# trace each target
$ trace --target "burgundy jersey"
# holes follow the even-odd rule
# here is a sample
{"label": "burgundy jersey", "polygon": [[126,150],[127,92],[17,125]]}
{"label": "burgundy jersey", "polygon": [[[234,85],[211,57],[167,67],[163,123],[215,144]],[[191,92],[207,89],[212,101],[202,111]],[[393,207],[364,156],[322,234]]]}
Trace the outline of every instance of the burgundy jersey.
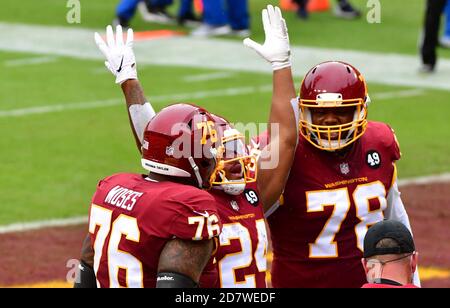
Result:
{"label": "burgundy jersey", "polygon": [[138,174],[117,174],[100,181],[91,205],[89,223],[89,230],[94,251],[94,269],[99,287],[156,287],[157,270],[160,254],[167,242],[175,238],[198,241],[211,239],[218,236],[220,232],[220,225],[214,200],[210,194],[194,187],[170,182],[153,182]]}
{"label": "burgundy jersey", "polygon": [[248,184],[244,192],[236,197],[225,193],[219,190],[211,190],[212,195],[215,199],[220,219],[223,225],[222,232],[219,238],[220,242],[212,265],[217,267],[219,274],[219,279],[215,285],[205,283],[203,278],[201,279],[203,287],[224,288],[266,288],[267,255],[268,243],[266,228],[263,210],[260,202],[258,192],[255,184]]}
{"label": "burgundy jersey", "polygon": [[272,269],[272,282],[274,287],[304,287],[308,288],[323,287],[348,287],[359,288],[367,281],[361,262],[363,247],[363,240],[368,228],[383,219],[387,203],[387,195],[392,185],[395,169],[394,162],[400,158],[400,151],[394,134],[390,127],[383,123],[369,122],[366,132],[352,147],[344,157],[314,147],[301,136],[293,165],[283,196],[283,204],[268,218],[274,253]]}
{"label": "burgundy jersey", "polygon": [[415,289],[420,288],[412,284],[410,284],[399,286],[387,284],[373,284],[367,283],[362,286],[363,289]]}

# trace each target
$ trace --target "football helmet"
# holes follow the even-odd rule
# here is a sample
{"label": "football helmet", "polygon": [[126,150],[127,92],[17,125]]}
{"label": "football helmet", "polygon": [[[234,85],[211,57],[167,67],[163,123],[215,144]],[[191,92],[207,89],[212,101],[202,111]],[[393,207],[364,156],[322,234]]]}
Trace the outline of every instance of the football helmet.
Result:
{"label": "football helmet", "polygon": [[[367,125],[367,111],[370,101],[365,80],[359,71],[351,65],[343,62],[337,62],[333,61],[322,63],[316,66],[309,71],[302,82],[299,101],[300,113],[300,121],[299,126],[301,135],[307,139],[311,144],[320,149],[328,151],[336,151],[345,148],[360,138],[365,132]],[[312,122],[312,112],[318,108],[349,108],[350,106],[355,108],[353,119],[351,122],[340,125],[317,125]]]}
{"label": "football helmet", "polygon": [[[219,151],[221,159],[218,163],[215,171],[212,176],[211,182],[214,186],[215,189],[221,189],[226,193],[232,195],[239,195],[245,190],[246,184],[256,182],[257,174],[257,164],[256,157],[249,154],[245,143],[245,137],[237,130],[225,119],[219,116],[212,114],[216,124],[217,131],[221,139],[221,146]],[[230,176],[226,174],[234,173],[234,179],[229,179]]]}
{"label": "football helmet", "polygon": [[218,156],[218,149],[221,145],[221,141],[217,134],[214,119],[205,109],[193,105],[180,103],[172,105],[162,109],[148,124],[145,130],[142,148],[142,166],[148,171],[159,174],[176,177],[190,178],[193,185],[197,186],[202,189],[211,187],[211,177],[215,170],[220,160]]}

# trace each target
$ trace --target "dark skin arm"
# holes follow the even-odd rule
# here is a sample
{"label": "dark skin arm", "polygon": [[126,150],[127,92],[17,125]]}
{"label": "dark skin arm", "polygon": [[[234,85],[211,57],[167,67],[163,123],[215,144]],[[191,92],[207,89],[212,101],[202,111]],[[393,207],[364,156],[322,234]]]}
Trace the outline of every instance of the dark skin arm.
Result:
{"label": "dark skin arm", "polygon": [[[178,239],[174,239],[167,243],[161,253],[158,268],[158,272],[172,272],[182,274],[189,277],[194,281],[198,283],[201,275],[212,254],[214,246],[214,240],[204,241],[187,241]],[[81,260],[93,268],[94,256],[94,251],[91,245],[89,234],[83,244]]]}
{"label": "dark skin arm", "polygon": [[74,283],[74,288],[95,288],[97,287],[95,274],[93,269],[94,257],[94,251],[91,245],[90,236],[88,235],[83,243],[81,255],[80,265],[77,267],[76,280]]}
{"label": "dark skin arm", "polygon": [[174,239],[167,243],[161,253],[158,268],[158,273],[171,272],[181,274],[191,278],[194,282],[199,283],[200,277],[212,254],[214,246],[214,240],[202,241],[191,241],[176,239]]}
{"label": "dark skin arm", "polygon": [[[279,70],[273,72],[273,90],[272,103],[269,121],[269,126],[268,130],[269,136],[268,145],[262,150],[261,157],[259,161],[259,170],[257,182],[265,212],[279,199],[284,189],[294,159],[298,137],[297,125],[294,113],[290,102],[296,95],[294,83],[290,67]],[[273,164],[268,162],[276,162]]]}
{"label": "dark skin arm", "polygon": [[83,261],[88,265],[92,267],[93,267],[94,261],[94,251],[91,244],[90,235],[88,234],[83,243],[81,256],[81,260]]}
{"label": "dark skin arm", "polygon": [[126,101],[129,118],[130,126],[131,126],[138,150],[141,152],[141,143],[140,138],[135,130],[130,114],[129,110],[130,106],[138,104],[139,105],[144,105],[147,101],[144,94],[143,88],[138,80],[131,79],[122,83],[121,87]]}

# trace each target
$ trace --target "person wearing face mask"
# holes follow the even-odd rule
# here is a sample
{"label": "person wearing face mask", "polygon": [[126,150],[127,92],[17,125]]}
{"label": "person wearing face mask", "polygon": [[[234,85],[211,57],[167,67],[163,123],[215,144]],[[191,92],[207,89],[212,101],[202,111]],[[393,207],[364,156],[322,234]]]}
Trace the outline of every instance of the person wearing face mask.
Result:
{"label": "person wearing face mask", "polygon": [[419,288],[413,284],[414,274],[417,270],[418,262],[418,254],[416,251],[415,244],[411,233],[406,226],[397,221],[391,220],[386,220],[380,222],[369,228],[364,240],[364,255],[362,262],[367,278],[368,283],[364,284],[362,288]]}
{"label": "person wearing face mask", "polygon": [[[218,247],[214,257],[206,267],[203,275],[200,280],[200,285],[211,288],[266,288],[266,281],[268,238],[265,222],[260,192],[258,188],[256,158],[250,155],[245,144],[245,137],[225,119],[213,114],[214,120],[218,134],[221,138],[223,146],[222,160],[212,183],[213,187],[209,192],[216,202],[220,218],[223,223],[222,235],[219,239]],[[210,275],[217,271],[218,275]],[[210,279],[217,277],[217,280]]]}

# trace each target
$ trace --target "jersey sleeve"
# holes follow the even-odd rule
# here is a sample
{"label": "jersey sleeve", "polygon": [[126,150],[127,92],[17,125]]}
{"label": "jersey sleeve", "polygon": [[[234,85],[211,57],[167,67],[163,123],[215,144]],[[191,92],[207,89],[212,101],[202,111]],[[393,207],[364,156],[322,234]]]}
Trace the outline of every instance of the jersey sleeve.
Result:
{"label": "jersey sleeve", "polygon": [[176,212],[170,225],[169,233],[174,237],[185,240],[193,240],[198,241],[211,239],[220,235],[222,226],[217,211],[214,198],[206,192],[198,190],[195,194],[184,194],[183,197],[172,199],[171,202],[176,210]]}
{"label": "jersey sleeve", "polygon": [[[402,201],[400,192],[398,188],[398,184],[396,180],[388,194],[387,201],[387,207],[384,213],[386,219],[391,220],[399,221],[400,222],[407,227],[409,231],[413,234],[409,218],[404,205]],[[419,277],[419,273],[418,268],[414,275],[413,284],[419,287],[421,286],[421,282]]]}
{"label": "jersey sleeve", "polygon": [[398,161],[401,157],[401,155],[400,146],[394,130],[389,126],[388,127],[391,132],[392,140],[389,147],[389,150],[391,154],[391,157],[392,161]]}

